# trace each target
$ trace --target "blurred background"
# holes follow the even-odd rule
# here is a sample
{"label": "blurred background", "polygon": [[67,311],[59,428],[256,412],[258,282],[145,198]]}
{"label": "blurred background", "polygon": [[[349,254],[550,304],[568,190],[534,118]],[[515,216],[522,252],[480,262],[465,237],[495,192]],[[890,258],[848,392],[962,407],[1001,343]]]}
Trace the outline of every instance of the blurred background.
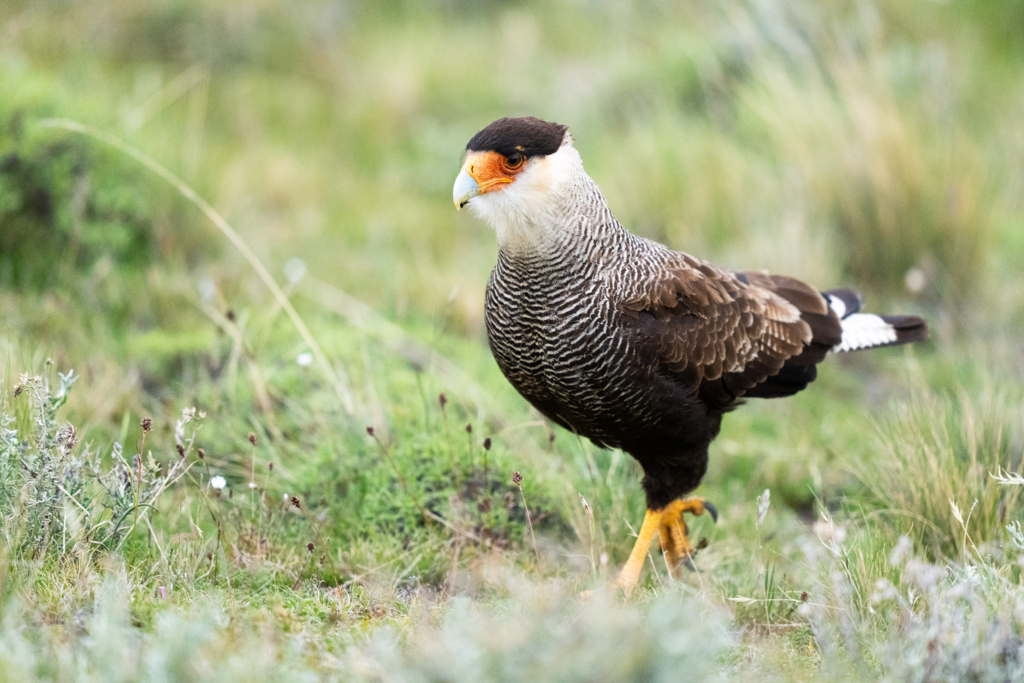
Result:
{"label": "blurred background", "polygon": [[[494,428],[541,423],[500,377],[487,351],[482,324],[483,292],[497,249],[490,229],[451,206],[450,191],[467,139],[497,117],[532,115],[569,125],[588,170],[628,229],[734,269],[765,269],[806,279],[820,287],[853,286],[864,291],[871,311],[924,314],[934,331],[915,376],[933,389],[1019,387],[1024,365],[1024,278],[1024,77],[1024,5],[1018,2],[790,2],[730,0],[722,3],[590,0],[543,2],[378,1],[216,2],[181,0],[78,2],[7,0],[0,9],[0,310],[8,380],[48,359],[85,377],[69,404],[73,417],[90,438],[124,441],[141,414],[175,415],[184,401],[199,402],[225,420],[225,464],[242,468],[247,456],[227,446],[252,427],[307,437],[279,440],[281,464],[299,470],[332,461],[364,423],[407,424],[431,392],[455,391],[469,416],[500,419]],[[792,488],[796,505],[810,506],[830,479],[850,483],[835,467],[808,484],[817,465],[835,458],[833,414],[851,412],[849,434],[861,434],[860,411],[879,410],[908,383],[903,352],[848,356],[818,384],[822,396],[757,406],[724,440],[723,469],[743,481],[743,495],[760,490],[762,479]],[[310,350],[244,257],[179,191],[120,150],[82,134],[40,124],[51,117],[71,118],[120,139],[169,169],[221,213],[290,296],[324,348],[337,382],[308,369]],[[794,426],[773,446],[762,426],[782,417]],[[310,422],[340,424],[334,443],[306,429]],[[794,459],[786,440],[811,453]],[[332,382],[345,396],[321,397]]]}
{"label": "blurred background", "polygon": [[[272,425],[298,392],[314,402],[319,379],[295,361],[310,351],[240,252],[178,190],[117,149],[87,136],[40,124],[50,117],[72,118],[118,138],[168,168],[222,214],[308,318],[345,390],[350,432],[362,421],[384,424],[414,413],[406,398],[453,388],[467,396],[467,415],[512,411],[504,425],[537,420],[500,378],[487,352],[482,327],[483,291],[497,251],[491,230],[451,206],[450,191],[467,139],[496,117],[532,115],[569,125],[585,164],[629,229],[728,267],[792,274],[824,288],[852,285],[864,291],[872,310],[927,315],[934,335],[916,372],[934,389],[1021,382],[1024,343],[1019,332],[1024,313],[1024,146],[1023,5],[1017,2],[787,2],[730,0],[722,3],[590,0],[551,2],[372,1],[208,2],[181,0],[78,2],[7,0],[0,11],[0,304],[9,378],[47,358],[86,377],[70,408],[90,436],[124,440],[132,415],[178,411],[183,400],[200,400],[245,425]],[[849,357],[824,385],[839,402],[876,409],[906,380],[901,352]],[[794,420],[818,424],[820,401],[798,398]],[[772,403],[735,432],[792,410]],[[821,428],[819,450],[828,458],[829,427]],[[296,468],[304,458],[280,456]]]}
{"label": "blurred background", "polygon": [[941,344],[982,300],[1009,324],[1020,307],[1005,289],[1024,250],[1021,112],[1024,9],[1019,3],[913,1],[893,7],[865,2],[507,2],[190,2],[57,2],[9,0],[0,11],[0,126],[3,162],[0,168],[0,282],[7,289],[51,291],[74,303],[91,294],[131,312],[136,325],[172,328],[154,301],[144,313],[113,281],[130,270],[189,275],[188,288],[204,277],[227,289],[243,287],[241,259],[172,189],[100,145],[34,125],[43,116],[64,116],[92,124],[135,145],[179,175],[226,217],[279,278],[287,259],[301,257],[310,272],[397,320],[445,319],[446,329],[480,339],[483,283],[496,256],[488,229],[452,211],[446,199],[467,138],[498,116],[534,115],[570,125],[587,166],[623,223],[636,232],[735,268],[769,268],[809,279],[822,287],[853,283],[882,307],[903,299],[920,308],[972,303],[936,329]]}
{"label": "blurred background", "polygon": [[[159,585],[217,594],[222,572],[240,590],[319,634],[336,655],[364,624],[408,623],[423,591],[485,594],[482,567],[496,562],[571,582],[570,595],[624,562],[643,509],[639,470],[624,454],[599,450],[543,422],[502,378],[487,349],[482,320],[484,287],[498,251],[490,228],[452,206],[450,191],[469,137],[498,117],[531,115],[569,125],[586,167],[628,229],[724,266],[799,276],[824,289],[845,286],[863,290],[871,312],[924,314],[933,333],[926,345],[832,358],[810,390],[783,402],[753,402],[727,419],[702,490],[724,513],[716,528],[700,520],[694,534],[712,539],[682,590],[714,603],[736,629],[776,642],[778,658],[814,667],[829,619],[856,612],[864,640],[881,639],[910,612],[875,612],[879,575],[920,596],[888,559],[904,533],[928,561],[972,563],[966,533],[991,565],[1002,622],[1024,628],[1005,593],[1022,582],[1006,525],[1022,515],[1017,486],[997,486],[988,473],[1021,469],[1024,438],[1024,2],[971,0],[480,1],[326,0],[4,0],[0,5],[0,384],[0,426],[39,436],[39,454],[54,458],[57,424],[37,408],[45,393],[28,376],[75,369],[79,380],[61,417],[77,425],[79,448],[112,468],[140,442],[139,419],[154,417],[155,473],[176,463],[174,425],[187,405],[208,412],[195,483],[166,490],[141,558],[127,568],[133,624],[154,625]],[[813,581],[800,547],[839,536],[827,515],[850,527],[849,556],[836,551],[857,600],[835,587],[822,625],[796,610]],[[21,588],[37,624],[74,623],[100,579],[45,577]],[[296,493],[328,539],[337,569],[321,568],[299,599],[311,531],[283,500]],[[241,238],[235,244],[181,191],[185,186],[210,204]],[[529,496],[541,550],[532,553],[523,508]],[[210,508],[209,474],[225,475],[228,491]],[[244,252],[246,248],[284,290],[276,296]],[[346,590],[328,610],[319,577]],[[600,653],[633,621],[591,641]],[[0,462],[34,451],[14,439]],[[0,495],[2,518],[20,519],[17,505]],[[424,524],[418,501],[451,525]],[[67,548],[46,547],[64,577]],[[767,488],[773,505],[766,522],[756,502]],[[933,642],[926,628],[914,646],[931,657]],[[469,544],[451,524],[490,536]],[[950,513],[950,500],[972,509],[966,521]],[[978,619],[978,642],[1000,644]],[[75,132],[54,118],[84,123],[94,134]],[[159,165],[182,180],[178,187],[152,171]],[[24,471],[3,466],[2,489]],[[834,566],[816,586],[829,595]],[[39,391],[32,405],[11,388]],[[522,492],[510,482],[513,469],[525,475]],[[658,568],[646,585],[664,587]],[[22,557],[45,555],[28,543]]]}

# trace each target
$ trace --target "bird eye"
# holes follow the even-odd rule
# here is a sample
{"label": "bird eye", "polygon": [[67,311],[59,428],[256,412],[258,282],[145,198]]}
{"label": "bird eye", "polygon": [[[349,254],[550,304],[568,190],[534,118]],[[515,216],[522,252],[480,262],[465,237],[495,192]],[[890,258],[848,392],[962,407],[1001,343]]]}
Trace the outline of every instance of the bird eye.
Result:
{"label": "bird eye", "polygon": [[507,163],[510,168],[514,169],[519,167],[524,163],[525,159],[524,155],[518,153],[514,153],[507,158]]}

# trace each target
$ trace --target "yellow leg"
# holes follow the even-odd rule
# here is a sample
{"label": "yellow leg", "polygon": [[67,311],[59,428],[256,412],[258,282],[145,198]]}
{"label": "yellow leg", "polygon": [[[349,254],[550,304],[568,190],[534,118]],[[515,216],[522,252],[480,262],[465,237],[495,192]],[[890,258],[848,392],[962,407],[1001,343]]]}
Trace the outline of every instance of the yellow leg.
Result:
{"label": "yellow leg", "polygon": [[682,515],[687,512],[696,515],[702,515],[707,510],[717,522],[717,510],[709,503],[699,498],[690,498],[676,501],[659,510],[647,510],[636,542],[628,560],[617,578],[616,584],[629,594],[638,581],[642,567],[656,531],[671,573],[675,578],[679,578],[680,568],[684,562],[688,563],[695,552],[688,538],[688,529]]}
{"label": "yellow leg", "polygon": [[655,534],[659,527],[661,518],[661,511],[653,511],[648,508],[636,541],[626,564],[619,574],[616,583],[628,595],[639,580],[639,576]]}
{"label": "yellow leg", "polygon": [[[693,554],[693,548],[688,537],[688,528],[683,518],[683,511],[689,511],[699,514],[703,514],[703,506],[700,507],[700,512],[696,512],[696,506],[691,503],[696,499],[674,501],[662,511],[659,529],[659,535],[666,560],[670,572],[675,579],[680,578],[680,572],[683,561],[689,561]],[[695,504],[702,505],[698,499]]]}
{"label": "yellow leg", "polygon": [[672,514],[672,508],[680,501],[676,501],[661,510],[659,517],[658,535],[660,546],[668,564],[670,569],[678,565],[680,549],[677,543],[677,535],[673,534],[673,525],[669,521],[670,519],[674,520],[676,516]]}

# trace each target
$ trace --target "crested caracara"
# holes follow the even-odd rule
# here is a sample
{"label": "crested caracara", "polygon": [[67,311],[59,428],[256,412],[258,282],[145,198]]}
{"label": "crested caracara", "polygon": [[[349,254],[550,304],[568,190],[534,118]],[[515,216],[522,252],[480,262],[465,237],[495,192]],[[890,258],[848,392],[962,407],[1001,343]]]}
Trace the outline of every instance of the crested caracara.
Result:
{"label": "crested caracara", "polygon": [[911,316],[880,316],[860,312],[860,296],[848,290],[821,291],[797,279],[757,272],[732,272],[629,232],[615,219],[595,182],[586,174],[567,127],[533,118],[497,120],[472,137],[452,194],[457,209],[466,206],[494,228],[499,245],[498,261],[487,286],[485,316],[489,345],[501,370],[515,388],[546,417],[604,447],[621,448],[640,462],[648,507],[638,538],[617,583],[628,591],[636,582],[656,531],[673,574],[694,554],[682,513],[718,515],[713,506],[699,498],[682,498],[697,487],[706,471],[709,445],[719,432],[722,416],[744,398],[775,398],[796,394],[816,378],[816,367],[829,353],[923,341],[928,333],[924,319]]}

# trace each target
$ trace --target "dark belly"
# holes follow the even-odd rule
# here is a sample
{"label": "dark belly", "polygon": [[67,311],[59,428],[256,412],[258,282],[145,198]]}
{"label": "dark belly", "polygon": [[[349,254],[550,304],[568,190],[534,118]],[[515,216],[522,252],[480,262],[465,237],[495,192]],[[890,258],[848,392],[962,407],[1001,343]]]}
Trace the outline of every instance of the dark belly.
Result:
{"label": "dark belly", "polygon": [[722,413],[709,408],[698,396],[697,388],[661,366],[653,349],[646,347],[642,336],[629,319],[616,318],[612,306],[603,306],[599,297],[586,303],[579,300],[589,292],[576,290],[573,297],[560,298],[530,286],[510,288],[502,284],[497,269],[487,288],[485,318],[490,348],[501,370],[515,388],[547,418],[601,446],[621,448],[639,461],[645,472],[644,485],[650,507],[657,508],[696,488],[706,469],[708,445],[718,432]]}
{"label": "dark belly", "polygon": [[600,315],[600,302],[560,308],[547,299],[522,292],[504,295],[492,282],[487,289],[486,324],[490,346],[497,363],[512,385],[546,417],[602,446],[621,447],[630,451],[640,449],[642,442],[664,440],[689,441],[705,412],[693,394],[671,377],[660,372],[656,359],[647,354],[627,324],[611,315]]}

